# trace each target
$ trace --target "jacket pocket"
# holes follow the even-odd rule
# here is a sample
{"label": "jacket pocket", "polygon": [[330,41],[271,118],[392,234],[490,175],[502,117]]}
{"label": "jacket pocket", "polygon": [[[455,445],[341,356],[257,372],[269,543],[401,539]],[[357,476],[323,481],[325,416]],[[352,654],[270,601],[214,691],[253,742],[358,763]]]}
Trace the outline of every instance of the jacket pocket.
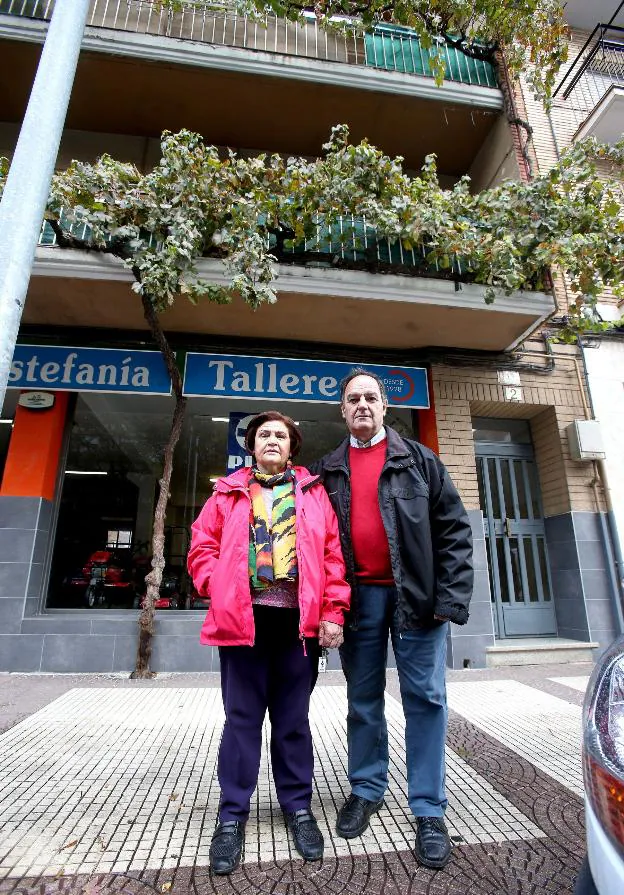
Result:
{"label": "jacket pocket", "polygon": [[390,493],[392,497],[396,499],[409,500],[419,498],[428,498],[428,490],[426,485],[415,482],[402,487],[397,485],[390,486]]}

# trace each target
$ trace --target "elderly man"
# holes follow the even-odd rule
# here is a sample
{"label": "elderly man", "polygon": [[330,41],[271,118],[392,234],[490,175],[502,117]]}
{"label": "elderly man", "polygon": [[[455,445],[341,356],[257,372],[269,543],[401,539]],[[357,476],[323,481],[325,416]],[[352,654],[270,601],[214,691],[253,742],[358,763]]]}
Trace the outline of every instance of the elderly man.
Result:
{"label": "elderly man", "polygon": [[443,818],[446,809],[444,752],[447,718],[445,675],[448,622],[466,623],[473,582],[471,529],[462,502],[443,464],[432,451],[415,441],[405,439],[383,422],[388,404],[383,381],[369,370],[354,368],[341,384],[341,410],[350,434],[336,450],[315,463],[314,472],[321,475],[338,519],[344,556],[352,589],[351,612],[340,653],[347,684],[348,775],[352,792],[339,812],[336,827],[338,835],[347,839],[363,834],[371,816],[381,808],[388,783],[388,739],[384,707],[388,638],[390,634],[397,668],[406,723],[406,753],[409,805],[416,819],[416,858],[425,866],[439,870],[449,862],[452,847]]}

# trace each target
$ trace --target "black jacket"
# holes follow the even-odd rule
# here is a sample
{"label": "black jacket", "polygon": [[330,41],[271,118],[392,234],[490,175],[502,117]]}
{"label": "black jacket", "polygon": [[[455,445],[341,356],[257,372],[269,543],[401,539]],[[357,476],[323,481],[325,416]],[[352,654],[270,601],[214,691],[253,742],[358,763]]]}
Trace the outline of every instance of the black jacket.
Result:
{"label": "black jacket", "polygon": [[[403,438],[387,425],[387,456],[379,479],[379,498],[381,513],[389,544],[393,575],[398,591],[399,629],[405,630],[436,625],[434,613],[461,625],[466,623],[473,585],[472,540],[470,524],[460,497],[443,464],[431,450],[415,441]],[[355,568],[350,533],[350,473],[348,463],[349,437],[334,451],[310,466],[312,472],[321,476],[338,520],[348,579],[353,589],[350,616],[351,627],[357,627],[357,600]]]}

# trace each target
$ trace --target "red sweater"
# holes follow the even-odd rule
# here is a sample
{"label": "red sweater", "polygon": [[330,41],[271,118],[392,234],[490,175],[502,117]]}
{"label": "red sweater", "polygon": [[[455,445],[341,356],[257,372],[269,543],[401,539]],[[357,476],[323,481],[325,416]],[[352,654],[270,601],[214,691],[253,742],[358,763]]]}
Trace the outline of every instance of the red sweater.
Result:
{"label": "red sweater", "polygon": [[386,458],[387,442],[386,438],[372,447],[364,448],[349,447],[349,463],[351,475],[351,508],[350,512],[351,534],[357,580],[362,583],[370,584],[393,585],[394,581],[392,573],[389,546],[379,506],[378,489],[379,478]]}

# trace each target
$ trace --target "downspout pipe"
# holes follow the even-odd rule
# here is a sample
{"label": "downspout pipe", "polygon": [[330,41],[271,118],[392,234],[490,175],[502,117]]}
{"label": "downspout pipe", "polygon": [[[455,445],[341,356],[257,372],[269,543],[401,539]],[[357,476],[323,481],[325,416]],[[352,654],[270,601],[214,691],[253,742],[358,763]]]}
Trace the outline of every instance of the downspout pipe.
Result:
{"label": "downspout pipe", "polygon": [[[602,485],[607,509],[606,520],[598,505],[597,509],[605,551],[607,558],[607,568],[611,589],[612,602],[619,634],[624,634],[624,562],[617,524],[613,508],[612,498],[605,460],[594,461],[594,466],[598,471]],[[582,338],[577,339],[580,352],[584,377],[589,399],[589,418],[595,419],[594,407],[591,390],[591,385]]]}
{"label": "downspout pipe", "polygon": [[[615,594],[614,605],[620,634],[624,634],[624,561],[612,500],[605,460],[597,461],[607,506],[607,519],[610,537],[610,544],[613,556],[613,563],[608,565],[613,590]],[[602,513],[599,513],[601,520],[604,518]]]}
{"label": "downspout pipe", "polygon": [[33,263],[65,121],[89,8],[90,0],[56,0],[55,6],[0,204],[0,409],[3,404]]}

